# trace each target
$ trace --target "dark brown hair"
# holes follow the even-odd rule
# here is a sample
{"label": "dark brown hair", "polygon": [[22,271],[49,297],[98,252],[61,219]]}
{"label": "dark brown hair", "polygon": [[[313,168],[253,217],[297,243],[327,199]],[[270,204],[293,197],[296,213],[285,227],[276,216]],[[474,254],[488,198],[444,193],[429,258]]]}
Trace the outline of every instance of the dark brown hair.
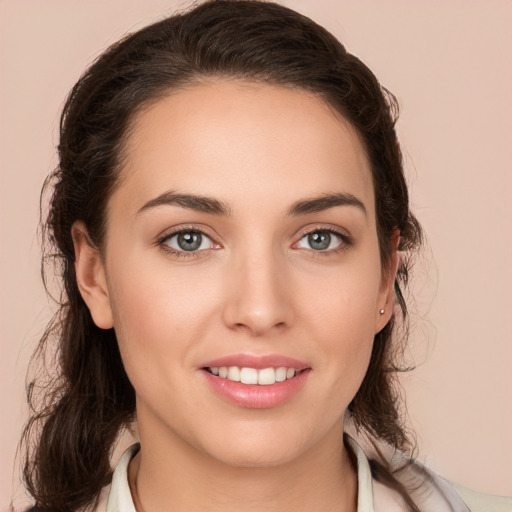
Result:
{"label": "dark brown hair", "polygon": [[[400,249],[407,255],[421,243],[421,229],[410,212],[400,150],[394,127],[397,115],[397,102],[358,58],[350,54],[334,36],[308,18],[278,4],[248,0],[212,0],[151,25],[114,44],[89,67],[72,90],[64,107],[60,124],[59,165],[44,186],[53,190],[47,221],[43,226],[44,248],[43,269],[53,262],[63,286],[60,308],[41,339],[36,355],[56,353],[58,372],[48,381],[32,380],[27,388],[32,414],[23,434],[26,451],[24,480],[40,511],[66,511],[95,506],[101,489],[111,478],[110,456],[118,433],[135,419],[135,393],[123,367],[114,330],[102,330],[95,325],[77,287],[74,266],[75,258],[71,233],[72,224],[79,219],[86,223],[91,243],[101,250],[104,243],[106,207],[122,167],[122,148],[135,113],[168,92],[208,78],[237,78],[309,91],[319,96],[357,129],[371,164],[375,193],[378,236],[382,262],[385,267],[393,250],[390,239],[397,228],[401,233]],[[355,426],[373,440],[383,441],[397,449],[408,450],[409,442],[401,417],[400,401],[396,386],[397,358],[402,343],[395,333],[397,326],[406,326],[407,312],[401,289],[407,283],[408,262],[402,258],[395,284],[396,309],[393,319],[376,335],[367,375],[349,407]],[[372,463],[376,475],[405,492],[383,460]],[[410,508],[417,510],[408,497]]]}

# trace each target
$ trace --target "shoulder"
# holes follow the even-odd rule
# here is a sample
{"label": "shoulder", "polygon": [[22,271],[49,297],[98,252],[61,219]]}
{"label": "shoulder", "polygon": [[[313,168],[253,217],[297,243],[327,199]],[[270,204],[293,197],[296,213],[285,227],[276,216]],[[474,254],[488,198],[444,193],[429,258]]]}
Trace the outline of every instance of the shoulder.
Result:
{"label": "shoulder", "polygon": [[512,512],[512,498],[492,495],[479,492],[472,490],[450,481],[442,477],[430,469],[418,462],[414,462],[411,469],[413,473],[419,474],[423,475],[422,485],[412,492],[417,503],[420,504],[420,509],[427,511],[450,510],[476,512]]}
{"label": "shoulder", "polygon": [[[353,451],[357,455],[358,475],[359,482],[366,480],[372,483],[365,489],[360,486],[359,494],[371,495],[371,506],[362,509],[374,512],[404,512],[410,509],[405,502],[403,492],[407,494],[422,512],[512,512],[512,497],[493,496],[468,489],[445,479],[417,460],[411,461],[406,454],[390,449],[383,448],[378,454],[373,452],[372,446],[362,443],[362,447],[352,436],[346,435],[346,439]],[[393,474],[393,478],[401,485],[402,491],[381,479],[378,472],[374,472],[371,468],[372,461],[378,460],[377,455],[386,460]]]}
{"label": "shoulder", "polygon": [[[422,512],[512,512],[512,497],[497,496],[483,493],[472,490],[447,480],[420,464],[413,463],[412,467],[398,478],[408,490],[412,499]],[[375,512],[396,510],[390,506],[391,502],[396,506],[400,504],[403,508],[396,507],[397,510],[408,510],[398,493],[374,481]]]}
{"label": "shoulder", "polygon": [[418,462],[414,462],[409,470],[417,475],[422,475],[421,485],[413,489],[411,494],[421,510],[427,512],[434,512],[448,510],[476,512],[512,512],[512,498],[508,497],[496,496],[475,491],[449,481]]}
{"label": "shoulder", "polygon": [[471,512],[512,512],[512,497],[496,496],[477,492],[454,483],[450,483],[467,505]]}

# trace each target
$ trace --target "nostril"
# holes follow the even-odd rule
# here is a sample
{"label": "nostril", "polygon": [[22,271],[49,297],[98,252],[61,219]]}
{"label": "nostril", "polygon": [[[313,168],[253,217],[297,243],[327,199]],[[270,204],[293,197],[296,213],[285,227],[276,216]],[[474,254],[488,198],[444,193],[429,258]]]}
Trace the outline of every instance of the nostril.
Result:
{"label": "nostril", "polygon": [[281,321],[274,324],[270,322],[265,322],[260,320],[258,321],[249,321],[246,323],[239,322],[233,325],[232,328],[237,331],[242,332],[246,331],[251,334],[255,336],[261,336],[266,334],[274,330],[283,331],[287,326],[287,322]]}
{"label": "nostril", "polygon": [[242,281],[235,281],[230,281],[233,288],[229,289],[225,297],[222,316],[225,324],[231,329],[242,333],[246,331],[255,336],[260,336],[271,331],[282,331],[293,323],[293,302],[289,296],[279,294],[275,283],[266,283],[260,280],[256,283],[252,280],[248,282],[242,279]]}

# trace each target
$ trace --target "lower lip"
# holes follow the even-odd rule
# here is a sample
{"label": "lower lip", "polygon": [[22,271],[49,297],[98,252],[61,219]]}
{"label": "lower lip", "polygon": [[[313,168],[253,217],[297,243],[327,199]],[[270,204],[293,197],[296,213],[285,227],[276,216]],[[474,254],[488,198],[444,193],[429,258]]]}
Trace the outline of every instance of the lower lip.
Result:
{"label": "lower lip", "polygon": [[255,385],[245,384],[216,376],[205,370],[201,370],[212,389],[221,396],[237,406],[249,408],[260,409],[276,407],[286,402],[299,392],[305,384],[311,369],[307,369],[302,371],[294,377],[281,382],[269,385]]}

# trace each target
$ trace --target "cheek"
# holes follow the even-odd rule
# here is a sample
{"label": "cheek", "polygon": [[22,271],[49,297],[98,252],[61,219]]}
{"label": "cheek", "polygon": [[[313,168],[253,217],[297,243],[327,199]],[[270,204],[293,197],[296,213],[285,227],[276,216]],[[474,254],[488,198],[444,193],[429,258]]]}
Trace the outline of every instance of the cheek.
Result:
{"label": "cheek", "polygon": [[207,290],[212,287],[209,283],[208,272],[193,266],[183,269],[172,267],[159,253],[149,258],[143,254],[139,255],[136,253],[123,259],[118,257],[115,265],[111,266],[110,278],[111,302],[119,324],[131,323],[136,328],[159,330],[178,329],[182,326],[190,328],[194,325],[188,320],[192,318],[198,319],[198,312],[203,311],[206,304],[211,301],[211,293]]}
{"label": "cheek", "polygon": [[311,283],[306,283],[305,289],[310,289],[309,294],[302,291],[299,295],[307,298],[302,307],[304,313],[310,320],[307,328],[311,337],[317,341],[319,370],[329,372],[330,378],[326,381],[333,384],[333,395],[347,403],[353,398],[363,379],[369,364],[373,344],[376,307],[379,295],[380,276],[378,271],[371,271],[378,265],[363,264],[359,266],[350,266],[350,272],[333,272],[329,278],[322,280],[323,286],[321,291],[317,288],[316,292],[312,293]]}
{"label": "cheek", "polygon": [[110,297],[114,318],[114,325],[121,353],[128,373],[138,372],[140,368],[153,368],[157,373],[159,365],[165,373],[171,365],[186,364],[196,341],[201,338],[209,323],[217,300],[213,295],[214,286],[206,288],[201,275],[196,272],[174,272],[165,265],[136,265],[136,262],[126,260],[123,264],[117,266],[110,276],[112,284]]}
{"label": "cheek", "polygon": [[302,282],[302,289],[298,291],[297,296],[302,297],[302,309],[309,312],[310,317],[317,327],[325,331],[326,338],[331,340],[334,346],[349,345],[357,340],[368,339],[373,339],[375,314],[379,296],[380,280],[380,274],[374,270],[375,266],[363,265],[349,266],[329,273],[319,279],[318,275]]}

